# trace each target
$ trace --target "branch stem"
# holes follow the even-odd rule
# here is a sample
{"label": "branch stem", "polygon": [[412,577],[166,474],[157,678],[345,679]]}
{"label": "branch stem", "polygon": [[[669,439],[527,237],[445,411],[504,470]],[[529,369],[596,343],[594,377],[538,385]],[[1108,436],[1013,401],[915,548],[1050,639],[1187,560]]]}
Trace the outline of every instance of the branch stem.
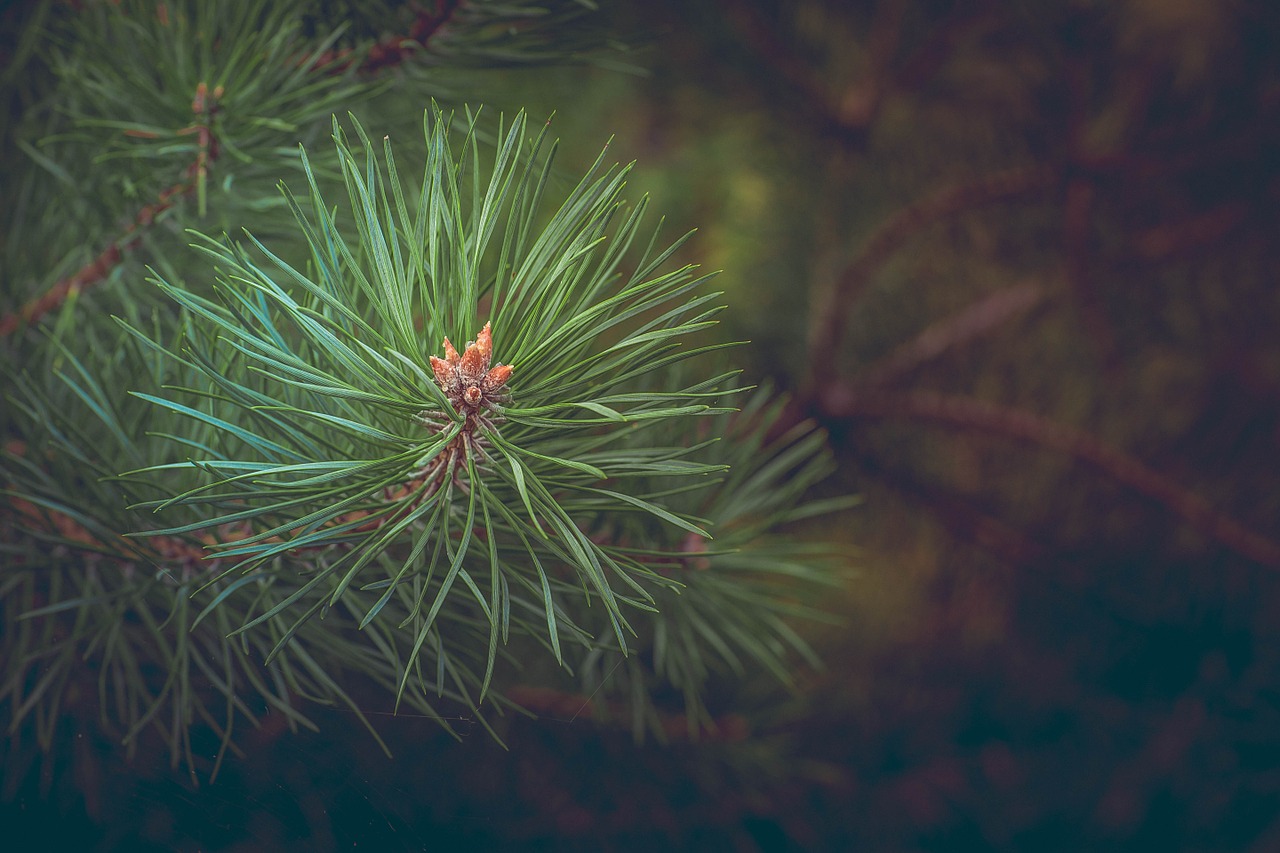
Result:
{"label": "branch stem", "polygon": [[836,375],[835,362],[846,332],[847,321],[852,307],[871,279],[910,238],[929,225],[985,205],[1016,200],[1045,191],[1057,183],[1057,169],[1036,165],[992,174],[972,182],[946,187],[901,209],[881,225],[868,239],[859,255],[844,269],[827,298],[815,313],[810,335],[809,360],[811,393],[833,381]]}
{"label": "branch stem", "polygon": [[1167,508],[1191,527],[1235,553],[1261,565],[1275,569],[1280,568],[1280,543],[1255,531],[1230,516],[1212,507],[1203,497],[1169,479],[1133,457],[1093,435],[1024,410],[1001,406],[967,397],[924,392],[859,394],[847,388],[826,395],[819,403],[829,417],[847,419],[904,418],[981,431],[1063,453],[1095,469],[1119,483]]}

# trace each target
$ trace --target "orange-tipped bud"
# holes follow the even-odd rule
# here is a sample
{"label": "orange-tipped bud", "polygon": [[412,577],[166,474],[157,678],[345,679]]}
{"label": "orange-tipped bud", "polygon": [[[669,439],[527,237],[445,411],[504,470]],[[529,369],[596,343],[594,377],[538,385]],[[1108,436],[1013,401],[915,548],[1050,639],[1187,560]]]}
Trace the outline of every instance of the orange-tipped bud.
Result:
{"label": "orange-tipped bud", "polygon": [[513,367],[509,365],[498,365],[491,369],[487,374],[485,378],[485,384],[486,388],[493,390],[501,387],[506,384],[513,372]]}
{"label": "orange-tipped bud", "polygon": [[460,373],[469,381],[479,381],[488,370],[489,357],[478,342],[471,342],[467,347],[461,358]]}
{"label": "orange-tipped bud", "polygon": [[492,344],[491,323],[487,322],[478,335],[475,344],[484,360],[486,369],[490,360],[492,351]]}
{"label": "orange-tipped bud", "polygon": [[[442,388],[446,387],[450,378],[454,372],[452,367],[448,362],[433,355],[429,357],[433,372],[436,380]],[[450,348],[446,339],[446,349],[452,349]]]}

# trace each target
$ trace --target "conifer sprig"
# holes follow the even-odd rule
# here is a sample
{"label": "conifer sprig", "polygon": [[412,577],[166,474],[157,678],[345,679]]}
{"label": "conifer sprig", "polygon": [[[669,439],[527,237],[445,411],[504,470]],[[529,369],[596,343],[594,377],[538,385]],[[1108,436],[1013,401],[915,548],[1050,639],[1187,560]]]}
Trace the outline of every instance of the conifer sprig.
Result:
{"label": "conifer sprig", "polygon": [[[575,185],[553,170],[555,146],[546,127],[428,110],[421,137],[401,108],[389,122],[397,141],[368,135],[357,121],[332,122],[334,145],[315,145],[335,106],[366,102],[391,64],[404,90],[382,93],[419,104],[442,85],[441,68],[563,59],[577,40],[578,4],[481,2],[424,6],[401,39],[395,5],[370,0],[350,30],[332,27],[321,4],[145,3],[84,3],[81,16],[50,24],[33,41],[49,66],[14,143],[42,167],[21,177],[5,233],[3,349],[11,367],[0,416],[11,438],[0,448],[0,711],[18,738],[33,730],[48,748],[66,719],[96,724],[134,744],[145,730],[162,734],[175,758],[197,767],[189,733],[204,726],[223,738],[214,766],[235,746],[233,730],[273,712],[306,726],[305,703],[342,704],[359,715],[382,695],[454,729],[459,710],[483,727],[510,708],[515,672],[546,657],[593,689],[610,671],[633,690],[633,709],[653,709],[641,692],[673,685],[689,697],[690,720],[709,677],[758,665],[780,677],[802,646],[782,621],[805,613],[798,588],[826,574],[823,554],[766,537],[823,467],[820,439],[797,439],[787,460],[729,428],[735,372],[717,369],[719,292],[646,223],[647,201],[623,202],[629,167],[609,166],[607,149]],[[178,246],[186,224],[198,251]],[[283,175],[290,192],[266,192]],[[137,270],[147,259],[154,287]]]}
{"label": "conifer sprig", "polygon": [[[342,548],[309,570],[306,582],[239,628],[244,632],[297,608],[296,625],[324,607],[333,608],[352,587],[382,590],[360,621],[367,627],[411,581],[419,590],[401,624],[418,620],[401,688],[443,609],[460,595],[490,626],[482,690],[488,684],[499,643],[510,634],[511,588],[539,588],[541,596],[522,603],[541,611],[551,645],[559,652],[560,630],[546,565],[571,569],[586,601],[600,600],[618,647],[627,649],[628,605],[650,609],[656,574],[617,555],[585,532],[600,515],[641,511],[694,535],[710,536],[697,519],[665,506],[662,496],[640,497],[607,486],[615,464],[628,476],[705,477],[711,467],[674,467],[615,438],[650,423],[722,412],[725,373],[681,388],[652,383],[637,391],[636,379],[713,347],[688,346],[719,309],[693,266],[661,271],[671,252],[648,253],[623,275],[625,253],[640,228],[644,205],[626,212],[621,197],[626,171],[595,165],[544,220],[549,154],[544,127],[530,140],[523,114],[502,129],[492,163],[482,158],[473,115],[459,122],[435,109],[426,115],[424,177],[405,180],[387,139],[381,157],[355,119],[356,147],[335,122],[335,145],[348,191],[355,241],[347,239],[303,156],[311,196],[305,203],[289,195],[311,255],[301,270],[249,235],[247,245],[206,240],[201,245],[219,270],[211,299],[160,278],[157,282],[191,317],[183,341],[163,343],[127,328],[201,377],[197,384],[138,396],[197,423],[209,452],[134,473],[162,478],[171,496],[139,505],[161,512],[177,505],[198,511],[198,520],[145,532],[166,537],[203,532],[213,554],[233,572],[287,571],[287,555]],[[487,414],[466,406],[447,367],[471,362],[497,384],[470,389]],[[461,356],[447,342],[479,335]],[[390,578],[378,558],[394,553]],[[508,364],[489,368],[490,352]],[[520,556],[498,559],[499,548]]]}

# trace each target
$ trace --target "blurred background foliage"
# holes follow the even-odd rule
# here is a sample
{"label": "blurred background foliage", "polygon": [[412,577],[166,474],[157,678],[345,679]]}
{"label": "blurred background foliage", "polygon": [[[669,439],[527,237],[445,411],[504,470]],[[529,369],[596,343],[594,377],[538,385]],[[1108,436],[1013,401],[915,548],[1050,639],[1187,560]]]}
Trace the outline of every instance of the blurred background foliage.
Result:
{"label": "blurred background foliage", "polygon": [[687,252],[726,274],[725,335],[750,340],[748,376],[794,392],[792,420],[811,416],[830,431],[841,468],[831,492],[858,490],[866,499],[833,533],[858,548],[858,572],[836,602],[844,623],[812,631],[827,666],[790,698],[754,684],[725,686],[707,702],[721,723],[718,737],[643,747],[542,697],[545,720],[512,722],[504,754],[480,735],[455,746],[427,721],[389,720],[380,728],[397,758],[389,763],[332,713],[319,734],[260,738],[215,786],[174,795],[160,753],[130,765],[141,807],[114,808],[99,783],[119,771],[110,744],[82,744],[65,825],[98,833],[107,808],[106,847],[146,838],[167,849],[317,849],[356,842],[377,849],[438,849],[472,844],[611,849],[1273,849],[1280,844],[1280,522],[1280,233],[1280,7],[1268,2],[1200,0],[791,0],[653,1],[605,6],[612,28],[631,45],[602,66],[482,72],[459,83],[459,94],[497,110],[555,114],[565,163],[589,162],[603,137],[670,219],[670,233],[700,227]]}

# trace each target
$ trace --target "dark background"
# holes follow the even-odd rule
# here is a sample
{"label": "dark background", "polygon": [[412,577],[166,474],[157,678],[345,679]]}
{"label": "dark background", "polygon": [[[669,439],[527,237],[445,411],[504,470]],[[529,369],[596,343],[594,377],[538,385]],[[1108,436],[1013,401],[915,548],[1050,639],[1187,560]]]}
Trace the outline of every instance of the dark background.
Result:
{"label": "dark background", "polygon": [[1280,8],[1271,3],[1159,0],[1116,2],[798,2],[658,0],[609,11],[636,46],[625,58],[645,75],[595,68],[492,76],[489,103],[556,113],[566,164],[588,161],[607,136],[618,159],[641,161],[634,180],[679,229],[700,227],[687,255],[724,271],[728,336],[752,341],[737,353],[753,382],[768,379],[795,394],[791,417],[815,419],[829,431],[841,468],[829,490],[864,494],[860,509],[794,535],[833,537],[856,548],[855,574],[832,607],[843,624],[807,629],[828,667],[799,674],[794,696],[765,683],[718,685],[710,701],[727,725],[701,742],[635,745],[623,729],[562,715],[506,725],[507,752],[477,729],[455,744],[431,720],[377,718],[396,758],[388,760],[349,716],[318,711],[319,735],[263,729],[212,785],[175,778],[158,743],[125,764],[109,740],[79,731],[0,808],[7,836],[68,849],[189,850],[365,849],[1268,850],[1280,848],[1280,487],[1280,232]]}

